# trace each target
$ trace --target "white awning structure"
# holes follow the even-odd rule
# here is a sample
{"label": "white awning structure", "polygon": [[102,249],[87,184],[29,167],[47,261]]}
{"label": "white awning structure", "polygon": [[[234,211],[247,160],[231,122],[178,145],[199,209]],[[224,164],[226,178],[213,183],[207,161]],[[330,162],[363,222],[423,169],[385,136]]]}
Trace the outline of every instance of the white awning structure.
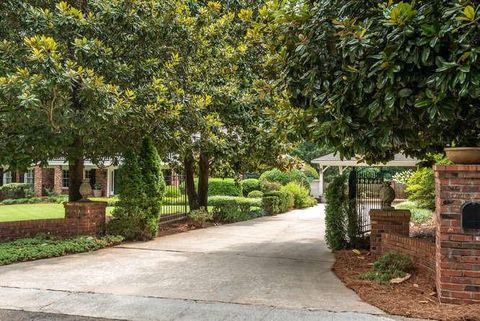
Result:
{"label": "white awning structure", "polygon": [[319,169],[319,179],[314,181],[311,186],[312,196],[319,198],[322,198],[324,193],[324,174],[327,169],[331,167],[338,167],[340,173],[343,173],[344,170],[349,167],[367,167],[371,166],[378,167],[416,167],[420,160],[409,157],[402,154],[396,154],[393,160],[386,163],[379,163],[370,165],[363,161],[361,157],[357,157],[349,159],[342,160],[339,155],[332,153],[312,160],[312,163],[317,165]]}

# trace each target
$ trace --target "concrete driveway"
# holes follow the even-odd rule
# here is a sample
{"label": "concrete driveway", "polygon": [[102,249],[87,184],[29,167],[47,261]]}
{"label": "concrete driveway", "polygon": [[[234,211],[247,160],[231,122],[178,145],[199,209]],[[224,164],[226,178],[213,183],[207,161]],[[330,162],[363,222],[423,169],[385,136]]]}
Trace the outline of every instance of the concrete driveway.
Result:
{"label": "concrete driveway", "polygon": [[330,270],[334,258],[323,242],[324,228],[324,209],[322,205],[305,210],[298,210],[282,215],[162,237],[148,243],[132,243],[95,252],[0,267],[0,309],[7,309],[1,315],[9,315],[8,320],[14,320],[15,311],[24,310],[37,316],[41,314],[45,320],[62,320],[63,315],[129,320],[332,320],[393,320],[378,309],[362,302],[355,293],[343,286]]}

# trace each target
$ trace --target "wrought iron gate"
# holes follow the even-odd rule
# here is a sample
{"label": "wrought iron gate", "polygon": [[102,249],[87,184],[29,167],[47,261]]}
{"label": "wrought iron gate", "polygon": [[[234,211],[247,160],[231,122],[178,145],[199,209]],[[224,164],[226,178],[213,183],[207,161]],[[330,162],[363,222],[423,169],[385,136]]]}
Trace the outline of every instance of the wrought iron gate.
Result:
{"label": "wrought iron gate", "polygon": [[382,173],[378,173],[358,172],[355,168],[350,172],[349,181],[349,197],[350,201],[355,203],[355,207],[358,219],[359,229],[362,234],[370,233],[370,220],[369,213],[371,209],[381,209],[380,189],[384,181],[384,177]]}
{"label": "wrought iron gate", "polygon": [[166,175],[164,177],[166,186],[160,214],[160,224],[171,223],[169,222],[185,219],[189,210],[188,202],[186,194],[182,184],[185,180],[184,176],[173,173],[174,174]]}

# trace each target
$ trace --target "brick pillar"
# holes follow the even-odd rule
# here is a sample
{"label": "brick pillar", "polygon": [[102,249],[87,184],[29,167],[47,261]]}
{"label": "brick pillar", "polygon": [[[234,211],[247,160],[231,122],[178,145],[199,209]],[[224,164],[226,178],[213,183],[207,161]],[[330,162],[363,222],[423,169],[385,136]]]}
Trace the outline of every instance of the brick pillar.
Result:
{"label": "brick pillar", "polygon": [[467,304],[480,303],[480,230],[465,230],[462,226],[462,205],[469,201],[480,201],[480,165],[448,165],[448,166],[434,166],[436,186],[436,238],[436,283],[439,300],[444,303]]}
{"label": "brick pillar", "polygon": [[386,210],[372,209],[370,212],[371,229],[370,242],[370,250],[373,255],[379,255],[381,253],[381,247],[382,233],[396,234],[409,237],[409,226],[411,215],[410,210]]}
{"label": "brick pillar", "polygon": [[62,191],[63,171],[61,166],[55,166],[54,169],[54,174],[53,189],[56,194],[61,195],[63,190]]}
{"label": "brick pillar", "polygon": [[104,168],[100,169],[96,169],[95,174],[95,178],[96,184],[101,184],[102,188],[101,187],[102,192],[102,196],[106,196],[107,194],[107,190],[108,186],[107,181],[107,169],[102,169]]}
{"label": "brick pillar", "polygon": [[67,234],[74,235],[76,234],[81,235],[97,235],[105,233],[105,223],[107,202],[71,202],[69,203],[64,203],[66,224],[70,229]]}
{"label": "brick pillar", "polygon": [[40,167],[39,166],[35,166],[33,169],[34,192],[35,196],[39,197],[43,196],[43,190],[44,180],[43,169]]}

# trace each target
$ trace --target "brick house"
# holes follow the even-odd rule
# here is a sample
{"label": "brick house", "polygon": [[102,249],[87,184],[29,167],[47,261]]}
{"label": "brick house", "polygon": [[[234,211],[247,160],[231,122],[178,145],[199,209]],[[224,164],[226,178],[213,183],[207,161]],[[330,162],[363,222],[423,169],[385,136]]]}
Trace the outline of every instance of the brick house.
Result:
{"label": "brick house", "polygon": [[[62,159],[56,159],[48,162],[48,166],[45,167],[35,166],[29,169],[25,172],[13,171],[6,169],[0,168],[0,186],[9,183],[23,183],[32,184],[35,196],[47,196],[50,191],[56,194],[68,194],[69,186],[69,170],[68,163]],[[96,184],[101,184],[102,196],[107,197],[115,196],[115,191],[117,184],[115,181],[118,167],[108,163],[103,167],[100,168],[89,161],[85,161],[84,166],[84,178],[89,178],[92,187]]]}
{"label": "brick house", "polygon": [[[47,196],[50,191],[56,194],[68,194],[69,188],[69,167],[67,162],[63,159],[55,159],[48,162],[48,166],[45,167],[35,166],[29,169],[25,172],[11,171],[0,167],[0,186],[9,183],[23,183],[32,184],[35,196]],[[84,178],[89,178],[93,189],[94,184],[101,184],[102,197],[110,197],[115,196],[118,192],[118,166],[114,165],[107,161],[101,168],[90,161],[86,160],[84,163]],[[173,171],[165,167],[164,172],[166,183],[169,185],[179,186],[180,182],[178,177]]]}

